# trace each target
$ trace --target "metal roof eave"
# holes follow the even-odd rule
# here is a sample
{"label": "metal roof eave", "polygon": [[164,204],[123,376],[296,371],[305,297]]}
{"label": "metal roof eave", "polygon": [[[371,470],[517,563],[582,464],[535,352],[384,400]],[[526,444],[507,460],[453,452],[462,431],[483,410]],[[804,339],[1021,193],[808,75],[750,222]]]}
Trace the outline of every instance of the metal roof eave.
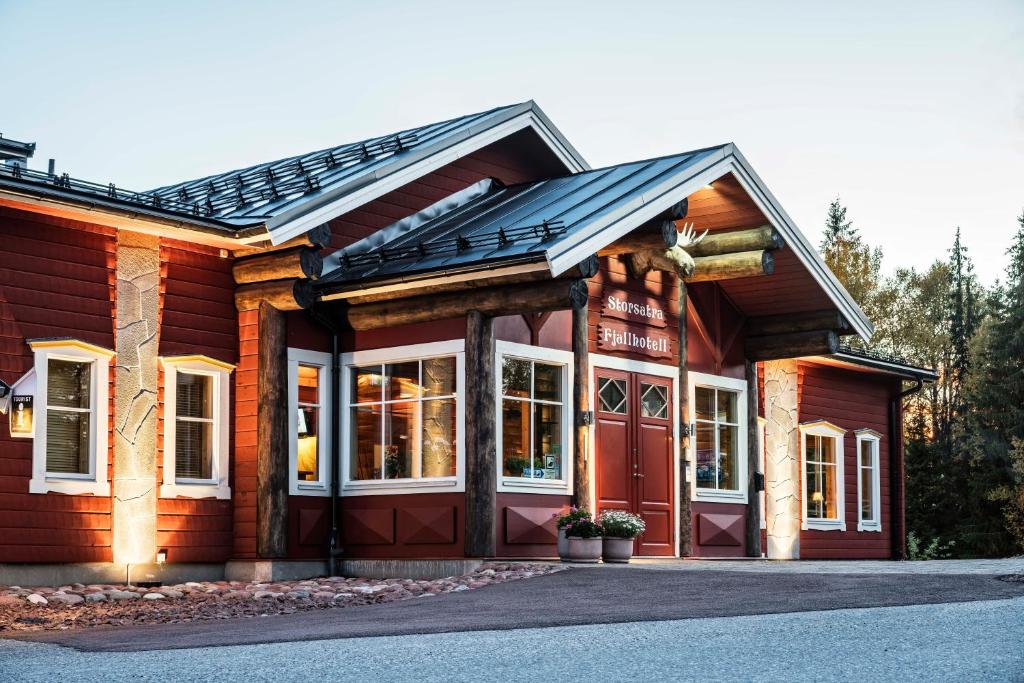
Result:
{"label": "metal roof eave", "polygon": [[872,323],[833,274],[736,147],[728,143],[698,162],[698,168],[688,167],[652,190],[622,206],[616,211],[587,227],[582,239],[565,240],[547,251],[552,274],[556,276],[653,218],[669,207],[682,196],[686,196],[730,172],[734,174],[758,207],[807,269],[861,338],[868,342],[874,330]]}
{"label": "metal roof eave", "polygon": [[513,107],[493,118],[470,127],[446,140],[444,145],[436,147],[414,148],[401,160],[354,179],[316,198],[270,219],[266,223],[273,244],[278,244],[375,199],[423,175],[525,128],[532,128],[572,173],[590,170],[590,166],[532,100]]}
{"label": "metal roof eave", "polygon": [[872,369],[881,372],[906,378],[930,383],[938,380],[938,374],[933,370],[887,360],[859,355],[842,351],[826,356],[821,356],[822,359],[839,361],[846,364],[859,366]]}

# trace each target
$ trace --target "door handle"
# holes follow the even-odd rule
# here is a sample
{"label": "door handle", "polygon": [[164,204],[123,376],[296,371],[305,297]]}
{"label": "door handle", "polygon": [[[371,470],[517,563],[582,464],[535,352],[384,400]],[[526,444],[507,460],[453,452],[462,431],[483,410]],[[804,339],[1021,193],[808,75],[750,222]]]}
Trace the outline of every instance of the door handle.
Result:
{"label": "door handle", "polygon": [[641,478],[645,477],[645,475],[643,474],[638,473],[634,473],[634,477]]}

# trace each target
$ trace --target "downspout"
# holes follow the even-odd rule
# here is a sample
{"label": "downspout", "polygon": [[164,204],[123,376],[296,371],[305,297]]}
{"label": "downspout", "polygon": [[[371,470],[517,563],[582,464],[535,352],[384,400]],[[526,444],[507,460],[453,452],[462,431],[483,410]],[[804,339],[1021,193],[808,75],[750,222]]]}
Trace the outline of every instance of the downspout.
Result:
{"label": "downspout", "polygon": [[892,558],[898,560],[906,560],[905,541],[905,459],[901,409],[903,400],[920,391],[923,386],[922,378],[916,377],[914,386],[897,394],[890,399],[889,411],[890,485]]}
{"label": "downspout", "polygon": [[339,542],[339,507],[341,499],[339,495],[340,435],[340,374],[340,345],[338,325],[329,317],[320,312],[315,306],[309,310],[310,317],[330,331],[331,335],[331,446],[330,489],[330,529],[328,541],[328,576],[337,576],[336,567],[337,559],[343,552]]}

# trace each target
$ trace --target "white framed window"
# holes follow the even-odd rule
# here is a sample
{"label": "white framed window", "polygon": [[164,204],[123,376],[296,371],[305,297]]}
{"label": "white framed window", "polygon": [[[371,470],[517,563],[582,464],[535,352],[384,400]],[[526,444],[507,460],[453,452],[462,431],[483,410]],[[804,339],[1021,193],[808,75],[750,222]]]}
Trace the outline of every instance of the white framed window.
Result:
{"label": "white framed window", "polygon": [[496,345],[496,398],[498,403],[496,415],[498,491],[525,491],[565,495],[571,493],[573,444],[571,387],[573,382],[573,356],[572,352],[499,341]]}
{"label": "white framed window", "polygon": [[347,435],[342,444],[343,495],[375,495],[396,493],[455,492],[464,491],[465,377],[464,339],[348,353],[342,356],[342,434]]}
{"label": "white framed window", "polygon": [[689,439],[693,466],[692,499],[713,502],[745,503],[747,499],[747,420],[746,381],[740,379],[690,372],[690,400],[693,436]]}
{"label": "white framed window", "polygon": [[167,498],[179,497],[228,499],[231,495],[229,473],[230,375],[235,366],[205,356],[193,355],[160,358],[164,371],[163,430],[163,483],[160,488],[160,496]]}
{"label": "white framed window", "polygon": [[880,482],[880,433],[867,429],[856,430],[858,510],[858,531],[881,531]]}
{"label": "white framed window", "polygon": [[846,531],[844,500],[844,440],[845,430],[825,421],[816,421],[800,425],[801,449],[801,459],[803,463],[803,529]]}
{"label": "white framed window", "polygon": [[291,495],[330,496],[330,468],[331,446],[330,420],[331,412],[330,369],[331,355],[327,353],[290,348],[287,350],[288,372],[289,460],[290,465],[289,490]]}
{"label": "white framed window", "polygon": [[109,367],[115,352],[84,342],[70,339],[28,340],[34,355],[34,367],[30,375],[18,384],[19,393],[34,394],[33,466],[29,487],[30,493],[88,494],[106,496],[110,494],[108,475]]}

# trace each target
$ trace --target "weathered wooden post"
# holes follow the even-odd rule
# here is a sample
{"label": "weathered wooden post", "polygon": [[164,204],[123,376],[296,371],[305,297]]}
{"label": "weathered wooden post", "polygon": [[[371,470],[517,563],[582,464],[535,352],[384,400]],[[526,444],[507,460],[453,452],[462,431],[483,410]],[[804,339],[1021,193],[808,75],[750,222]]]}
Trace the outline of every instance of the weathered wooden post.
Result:
{"label": "weathered wooden post", "polygon": [[758,482],[764,474],[759,471],[759,436],[758,411],[759,407],[758,392],[758,375],[756,363],[746,359],[745,368],[747,387],[747,445],[747,468],[748,476],[747,487],[746,542],[747,554],[752,557],[760,557],[762,552],[760,526],[761,519],[760,500]]}
{"label": "weathered wooden post", "polygon": [[279,558],[287,556],[288,456],[287,427],[287,363],[286,342],[287,330],[285,314],[270,303],[265,301],[258,306],[258,366],[257,385],[258,407],[257,436],[257,552],[260,558]]}
{"label": "weathered wooden post", "polygon": [[466,485],[465,554],[469,557],[493,557],[496,553],[496,458],[495,343],[493,329],[493,319],[477,310],[470,310],[467,315],[465,352],[466,364]]}
{"label": "weathered wooden post", "polygon": [[687,355],[688,351],[687,339],[688,327],[688,295],[686,281],[682,278],[678,278],[679,315],[678,328],[678,399],[680,428],[679,451],[679,464],[680,474],[679,535],[680,541],[679,548],[680,556],[692,556],[692,528],[691,491],[687,468],[690,438],[689,434],[690,416]]}
{"label": "weathered wooden post", "polygon": [[589,437],[590,425],[590,369],[588,339],[588,307],[572,309],[572,346],[574,357],[574,369],[573,400],[575,408],[574,429],[574,501],[576,506],[582,509],[591,509],[589,461],[590,449]]}

